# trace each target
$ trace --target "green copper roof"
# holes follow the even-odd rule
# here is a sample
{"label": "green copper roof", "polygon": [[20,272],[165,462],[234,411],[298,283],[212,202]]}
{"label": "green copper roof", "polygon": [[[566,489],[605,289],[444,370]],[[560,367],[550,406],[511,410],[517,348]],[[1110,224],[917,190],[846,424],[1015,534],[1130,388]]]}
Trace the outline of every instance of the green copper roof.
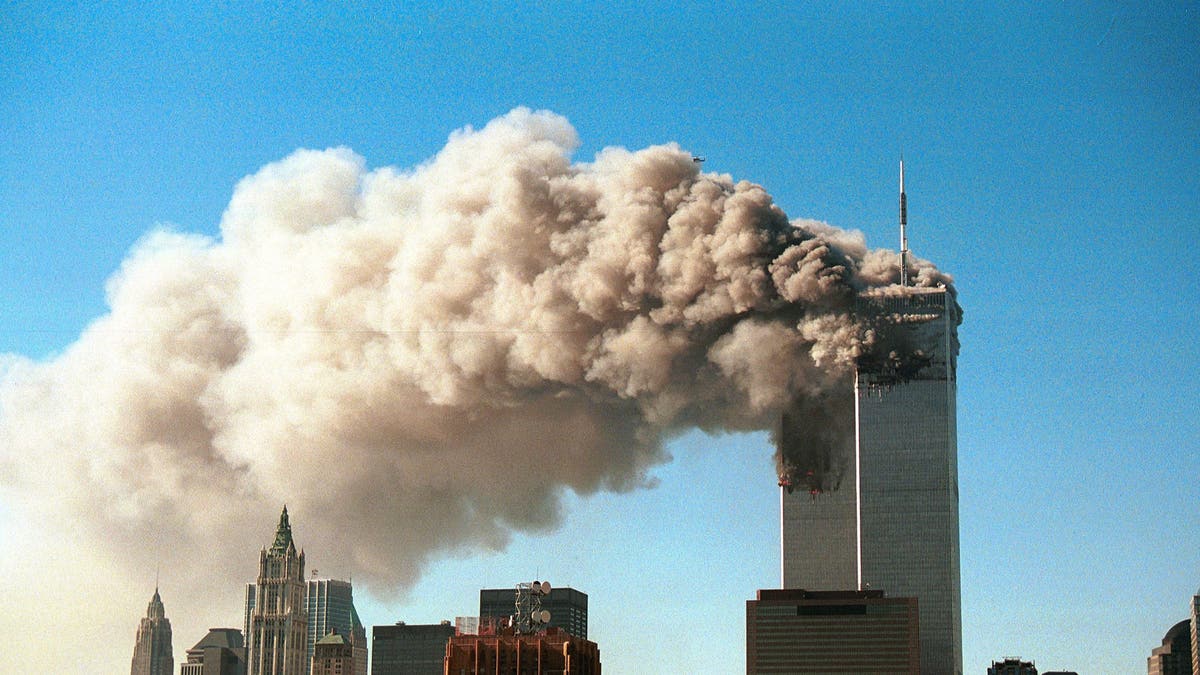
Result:
{"label": "green copper roof", "polygon": [[315,643],[316,645],[327,644],[349,644],[344,637],[334,631],[319,640]]}
{"label": "green copper roof", "polygon": [[274,542],[271,548],[272,552],[286,552],[292,545],[292,539],[291,528],[289,523],[287,509],[285,504],[282,511]]}

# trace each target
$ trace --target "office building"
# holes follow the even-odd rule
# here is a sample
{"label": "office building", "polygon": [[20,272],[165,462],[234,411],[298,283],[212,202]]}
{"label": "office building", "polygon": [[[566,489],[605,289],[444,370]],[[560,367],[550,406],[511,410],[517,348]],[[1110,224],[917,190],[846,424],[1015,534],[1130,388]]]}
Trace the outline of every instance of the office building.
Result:
{"label": "office building", "polygon": [[[311,675],[345,675],[358,672],[360,669],[355,648],[350,640],[336,632],[331,632],[316,642],[311,668]],[[366,664],[362,662],[361,669],[365,673]]]}
{"label": "office building", "polygon": [[1191,619],[1186,619],[1175,624],[1165,635],[1160,646],[1153,649],[1147,660],[1147,675],[1193,675],[1193,654],[1191,648]]}
{"label": "office building", "polygon": [[173,675],[174,665],[172,650],[172,636],[170,623],[165,614],[165,609],[160,596],[157,586],[149,603],[146,616],[141,619],[137,633],[131,668],[131,675]]}
{"label": "office building", "polygon": [[259,573],[254,587],[252,605],[247,610],[247,671],[249,675],[307,675],[307,615],[305,606],[304,553],[295,549],[286,506],[282,511],[274,542],[271,546],[260,551]]}
{"label": "office building", "polygon": [[199,642],[186,652],[186,662],[181,665],[180,675],[245,675],[245,649],[242,631],[231,628],[212,628]]}
{"label": "office building", "polygon": [[456,633],[455,626],[448,621],[438,624],[409,625],[402,622],[392,625],[373,626],[372,632],[371,652],[372,656],[371,675],[442,675],[447,643]]}
{"label": "office building", "polygon": [[1038,675],[1037,668],[1033,662],[1023,661],[1018,657],[1006,657],[1000,661],[993,661],[987,671],[987,675]]}
{"label": "office building", "polygon": [[550,628],[534,634],[516,634],[510,630],[488,635],[453,635],[446,646],[444,672],[448,675],[490,675],[496,673],[519,673],[523,675],[601,675],[599,648],[595,643],[573,636],[558,628]]}
{"label": "office building", "polygon": [[788,673],[794,674],[915,675],[920,672],[919,613],[917,600],[913,598],[887,598],[882,591],[809,591],[797,589],[759,590],[756,600],[746,601],[746,636],[747,674]]}
{"label": "office building", "polygon": [[309,579],[306,584],[305,598],[308,625],[307,648],[307,659],[311,664],[316,644],[333,631],[344,637],[355,653],[354,670],[343,675],[367,675],[367,641],[365,628],[361,622],[354,605],[352,584],[348,581],[328,579]]}
{"label": "office building", "polygon": [[[900,375],[876,364],[862,364],[849,386],[820,403],[828,410],[839,411],[852,425],[849,432],[831,435],[842,444],[830,453],[845,472],[836,488],[815,494],[807,490],[781,490],[783,587],[817,590],[882,589],[895,596],[918,598],[921,613],[922,673],[929,675],[957,675],[962,670],[961,641],[957,461],[955,394],[957,306],[952,295],[943,288],[911,288],[900,294],[863,297],[859,311],[885,317],[894,330],[915,333],[905,338],[925,344],[929,360],[917,372]],[[784,424],[801,424],[812,417],[801,415],[796,421],[785,416]]]}
{"label": "office building", "polygon": [[[569,587],[552,588],[548,594],[540,596],[540,608],[551,613],[547,627],[559,628],[576,637],[587,639],[587,626],[588,598],[587,594]],[[480,600],[479,617],[505,618],[516,614],[517,589],[484,589],[480,591]]]}
{"label": "office building", "polygon": [[[962,671],[956,406],[957,328],[961,315],[952,288],[907,286],[906,273],[900,285],[865,292],[857,299],[856,318],[875,337],[850,380],[821,399],[804,399],[783,415],[779,439],[782,457],[792,457],[797,464],[781,469],[781,575],[783,588],[816,590],[881,589],[894,596],[919,599],[923,675],[959,675]],[[907,238],[902,234],[902,260],[907,260]],[[901,167],[902,228],[903,232],[903,171]]]}

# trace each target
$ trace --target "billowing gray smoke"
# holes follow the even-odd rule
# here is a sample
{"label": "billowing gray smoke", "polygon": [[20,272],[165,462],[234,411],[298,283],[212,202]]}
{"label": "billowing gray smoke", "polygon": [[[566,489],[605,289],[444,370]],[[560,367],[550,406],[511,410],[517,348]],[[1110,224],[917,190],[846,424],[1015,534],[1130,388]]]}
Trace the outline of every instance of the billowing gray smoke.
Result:
{"label": "billowing gray smoke", "polygon": [[[376,587],[409,584],[432,553],[469,547],[501,547],[511,531],[554,527],[563,491],[627,490],[645,484],[647,468],[664,460],[663,441],[682,429],[771,430],[789,404],[818,421],[832,385],[843,381],[870,342],[850,311],[858,292],[897,282],[895,254],[867,249],[861,235],[812,221],[790,221],[760,186],[701,171],[690,155],[674,145],[602,151],[590,164],[571,163],[576,133],[561,116],[518,109],[478,130],[457,131],[438,155],[412,171],[365,170],[363,160],[344,149],[299,152],[241,181],[222,220],[219,240],[161,230],[144,238],[109,284],[110,310],[59,357],[40,363],[9,359],[0,388],[0,468],[7,494],[35,517],[73,523],[72,533],[139,563],[203,567],[223,576],[253,573],[237,565],[266,540],[282,502],[296,514],[299,542]],[[919,259],[912,264],[917,285],[947,283],[949,278]]]}

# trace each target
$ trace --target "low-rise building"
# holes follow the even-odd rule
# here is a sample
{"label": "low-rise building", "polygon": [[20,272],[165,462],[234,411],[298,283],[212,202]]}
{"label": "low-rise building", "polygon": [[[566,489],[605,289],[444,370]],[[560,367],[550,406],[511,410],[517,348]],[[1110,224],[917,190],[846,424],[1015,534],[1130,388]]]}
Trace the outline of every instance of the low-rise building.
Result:
{"label": "low-rise building", "polygon": [[315,642],[311,670],[311,675],[353,675],[356,670],[355,648],[352,641],[334,631]]}
{"label": "low-rise building", "polygon": [[401,622],[394,625],[373,626],[372,631],[372,675],[443,675],[446,645],[456,632],[455,627],[448,620],[437,624],[408,624]]}
{"label": "low-rise building", "polygon": [[746,601],[747,674],[766,673],[884,675],[910,674],[917,675],[921,672],[918,603],[916,598],[887,598],[881,590],[855,591],[810,591],[799,589],[759,590],[756,600]]}
{"label": "low-rise building", "polygon": [[552,627],[534,634],[520,634],[507,630],[493,634],[477,635],[466,634],[453,636],[446,646],[444,674],[451,675],[519,674],[524,675],[601,675],[599,648],[596,643],[571,635],[561,629]]}
{"label": "low-rise building", "polygon": [[205,636],[191,648],[186,651],[186,662],[181,665],[180,675],[246,675],[246,665],[244,641],[241,630],[230,628],[212,628]]}
{"label": "low-rise building", "polygon": [[1165,635],[1160,646],[1153,649],[1147,660],[1147,675],[1193,675],[1193,655],[1191,649],[1191,619],[1185,619],[1175,624]]}

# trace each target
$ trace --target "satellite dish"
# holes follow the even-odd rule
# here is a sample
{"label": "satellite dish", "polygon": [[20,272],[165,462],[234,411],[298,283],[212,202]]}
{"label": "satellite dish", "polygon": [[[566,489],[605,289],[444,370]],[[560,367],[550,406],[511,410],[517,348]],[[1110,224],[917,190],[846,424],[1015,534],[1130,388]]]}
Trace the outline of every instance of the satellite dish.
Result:
{"label": "satellite dish", "polygon": [[546,581],[541,583],[540,588],[543,594],[549,595],[551,591],[551,587],[550,582]]}
{"label": "satellite dish", "polygon": [[540,618],[541,623],[549,623],[551,616],[550,612],[547,610],[542,610],[539,615],[539,620]]}

